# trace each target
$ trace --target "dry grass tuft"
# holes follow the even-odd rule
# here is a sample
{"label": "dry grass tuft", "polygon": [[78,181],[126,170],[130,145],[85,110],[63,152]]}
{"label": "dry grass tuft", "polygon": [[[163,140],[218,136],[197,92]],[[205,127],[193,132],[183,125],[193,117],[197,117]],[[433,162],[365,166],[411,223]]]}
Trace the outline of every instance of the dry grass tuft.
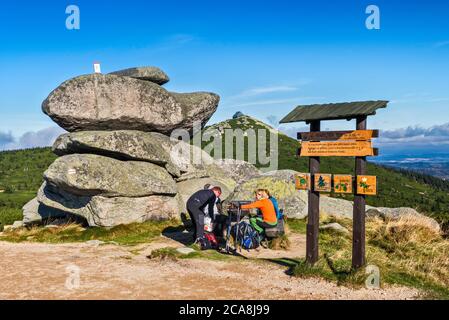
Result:
{"label": "dry grass tuft", "polygon": [[[367,264],[379,267],[381,274],[381,283],[398,284],[417,288],[425,292],[425,297],[447,299],[449,298],[449,240],[444,238],[427,217],[413,216],[405,216],[399,219],[384,219],[377,217],[366,219],[366,244]],[[314,268],[307,267],[302,261],[294,270],[294,274],[298,276],[317,275],[326,279],[335,280],[342,284],[359,285],[363,286],[365,276],[362,269],[358,271],[352,270],[351,266],[352,248],[352,233],[338,236],[327,233],[320,233],[320,247],[321,259]],[[352,220],[338,218],[322,214],[320,218],[321,224],[336,222],[352,231]]]}
{"label": "dry grass tuft", "polygon": [[276,238],[275,238],[269,241],[268,245],[269,249],[274,250],[289,250],[291,246],[291,243],[289,239],[287,234],[286,234]]}

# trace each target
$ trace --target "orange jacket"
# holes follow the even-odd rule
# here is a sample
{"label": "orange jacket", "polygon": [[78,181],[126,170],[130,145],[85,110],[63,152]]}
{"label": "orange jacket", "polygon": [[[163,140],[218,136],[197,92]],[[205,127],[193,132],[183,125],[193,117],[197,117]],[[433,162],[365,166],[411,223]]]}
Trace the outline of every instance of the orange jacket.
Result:
{"label": "orange jacket", "polygon": [[273,204],[271,200],[267,199],[263,199],[258,201],[257,201],[250,204],[244,205],[243,204],[241,208],[245,210],[251,209],[255,209],[256,208],[261,210],[263,216],[263,220],[268,223],[272,224],[277,222],[277,217],[275,209]]}

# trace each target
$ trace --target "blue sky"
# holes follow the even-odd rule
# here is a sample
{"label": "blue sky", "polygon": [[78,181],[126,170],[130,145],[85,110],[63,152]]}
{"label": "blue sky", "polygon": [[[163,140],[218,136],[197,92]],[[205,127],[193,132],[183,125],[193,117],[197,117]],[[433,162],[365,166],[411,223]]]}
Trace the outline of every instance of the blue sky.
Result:
{"label": "blue sky", "polygon": [[[92,61],[101,61],[103,73],[140,65],[153,65],[161,67],[172,78],[165,88],[175,91],[210,91],[218,93],[222,98],[219,110],[210,121],[215,122],[230,118],[237,110],[265,121],[281,118],[299,104],[385,99],[391,101],[390,107],[369,120],[369,127],[390,130],[390,136],[399,129],[418,126],[430,132],[436,127],[449,137],[449,92],[449,1],[376,1],[323,0],[313,1],[238,1],[234,0],[184,1],[94,1],[72,0],[68,1],[17,1],[0,4],[0,141],[14,140],[17,145],[24,134],[39,139],[41,132],[48,138],[53,122],[41,112],[41,103],[52,90],[65,80],[81,74],[92,73]],[[365,26],[366,6],[376,4],[381,11],[381,30],[368,30]],[[66,7],[71,4],[79,6],[81,13],[81,30],[66,30]],[[343,129],[353,127],[351,122],[324,123],[326,129]]]}

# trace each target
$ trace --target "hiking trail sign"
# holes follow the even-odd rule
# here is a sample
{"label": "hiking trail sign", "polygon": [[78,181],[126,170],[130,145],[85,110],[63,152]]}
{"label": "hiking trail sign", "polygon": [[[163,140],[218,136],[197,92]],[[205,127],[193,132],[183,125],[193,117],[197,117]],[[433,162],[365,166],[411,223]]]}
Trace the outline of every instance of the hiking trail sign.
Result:
{"label": "hiking trail sign", "polygon": [[[367,130],[367,118],[376,114],[378,109],[387,107],[389,101],[366,101],[359,102],[299,106],[280,121],[282,123],[305,122],[310,125],[310,132],[298,133],[298,140],[301,140],[297,156],[304,157],[309,157],[310,187],[306,183],[298,189],[309,189],[308,206],[307,241],[307,249],[306,258],[308,263],[313,264],[317,262],[319,258],[318,244],[320,204],[320,192],[330,192],[330,174],[320,174],[320,157],[334,156],[339,157],[355,157],[355,180],[349,175],[334,175],[333,191],[337,193],[354,193],[353,226],[352,265],[356,270],[366,264],[365,253],[365,224],[366,196],[377,194],[377,180],[375,176],[366,176],[367,156],[377,156],[379,152],[372,145],[372,139],[379,137],[379,130]],[[356,126],[355,131],[321,131],[321,122],[331,120],[356,120]]]}
{"label": "hiking trail sign", "polygon": [[373,156],[378,154],[377,150],[372,147],[372,141],[337,141],[335,142],[302,142],[301,147],[300,156],[304,157],[307,156],[311,157],[324,156],[335,156],[350,157],[357,156],[361,157],[368,156]]}
{"label": "hiking trail sign", "polygon": [[335,193],[348,194],[352,194],[353,192],[353,177],[350,175],[334,175],[334,191]]}

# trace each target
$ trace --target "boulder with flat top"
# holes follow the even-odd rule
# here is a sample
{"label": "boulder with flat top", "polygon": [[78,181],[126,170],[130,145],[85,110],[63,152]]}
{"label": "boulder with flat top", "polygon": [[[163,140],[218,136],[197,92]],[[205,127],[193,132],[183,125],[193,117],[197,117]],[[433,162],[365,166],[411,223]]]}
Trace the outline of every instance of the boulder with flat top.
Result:
{"label": "boulder with flat top", "polygon": [[157,221],[178,218],[180,210],[180,202],[179,197],[175,196],[160,195],[137,197],[130,197],[80,196],[63,190],[54,185],[45,182],[40,189],[37,198],[39,202],[47,207],[82,218],[87,222],[89,226],[106,227],[112,227],[123,224],[138,223],[144,222],[150,220]]}
{"label": "boulder with flat top", "polygon": [[58,158],[44,173],[44,179],[48,182],[63,190],[79,196],[91,196],[100,195],[108,197],[122,196],[127,197],[140,197],[154,195],[168,195],[175,196],[177,192],[176,184],[171,175],[163,168],[157,165],[150,163],[138,161],[122,161],[111,158],[98,155],[86,154],[74,154]]}
{"label": "boulder with flat top", "polygon": [[219,95],[205,92],[191,93],[171,93],[155,83],[132,78],[125,76],[93,74],[74,78],[65,82],[55,89],[42,104],[42,110],[60,126],[70,132],[93,130],[109,131],[114,130],[137,130],[147,132],[157,132],[169,135],[174,129],[184,129],[192,133],[195,122],[203,127],[217,109],[219,101]]}
{"label": "boulder with flat top", "polygon": [[141,80],[148,81],[161,85],[168,83],[170,79],[169,79],[168,75],[159,68],[149,66],[151,67],[142,67],[130,68],[109,73],[113,75],[129,77]]}

